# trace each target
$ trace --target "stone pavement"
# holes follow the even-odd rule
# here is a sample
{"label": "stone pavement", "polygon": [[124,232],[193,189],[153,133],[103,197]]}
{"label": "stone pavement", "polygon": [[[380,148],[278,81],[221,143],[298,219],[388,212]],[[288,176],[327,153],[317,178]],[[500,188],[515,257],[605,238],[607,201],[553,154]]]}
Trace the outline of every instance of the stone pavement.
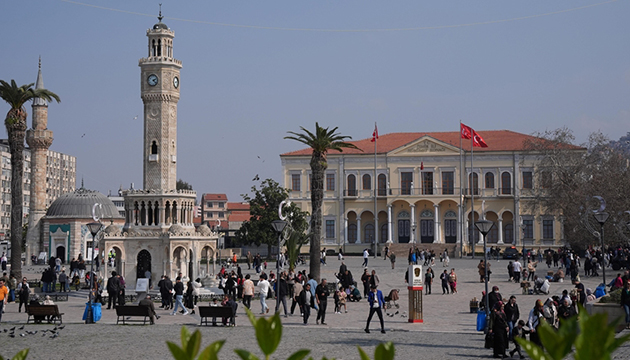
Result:
{"label": "stone pavement", "polygon": [[[363,332],[368,311],[367,302],[348,303],[348,314],[333,314],[334,300],[330,297],[326,321],[328,325],[315,325],[315,317],[312,313],[309,326],[304,326],[298,314],[283,319],[284,336],[276,358],[285,358],[299,347],[312,349],[315,360],[325,356],[340,359],[359,359],[356,346],[362,346],[370,353],[380,341],[394,341],[397,351],[397,359],[434,359],[443,357],[464,359],[491,356],[491,351],[483,348],[483,335],[475,331],[476,315],[469,312],[469,301],[474,297],[480,298],[484,284],[479,282],[477,270],[478,259],[451,259],[448,269],[454,267],[458,275],[458,294],[442,295],[439,278],[433,285],[433,294],[423,297],[424,323],[411,324],[401,315],[408,313],[408,299],[404,275],[407,265],[403,255],[398,254],[397,268],[393,271],[388,260],[369,258],[369,270],[375,269],[380,279],[380,288],[386,296],[392,288],[400,289],[399,314],[384,317],[387,332],[384,336],[377,331],[367,334]],[[154,359],[170,359],[165,340],[179,341],[180,325],[202,331],[204,345],[219,339],[227,339],[221,359],[237,358],[231,349],[244,348],[259,354],[252,328],[240,303],[236,328],[200,327],[198,315],[168,315],[168,311],[158,310],[161,319],[153,326],[116,325],[115,310],[103,310],[103,318],[95,325],[84,325],[81,319],[87,299],[87,291],[72,292],[68,302],[59,302],[66,326],[55,339],[38,335],[29,335],[12,339],[0,332],[0,355],[12,357],[15,352],[26,347],[32,348],[30,359],[76,359],[85,357],[85,352],[123,358],[150,357]],[[516,294],[523,320],[539,296],[522,294],[518,284],[507,282],[507,260],[493,260],[491,264],[492,273],[490,286],[497,285],[505,298]],[[25,313],[17,313],[17,304],[8,304],[0,330],[27,323]],[[336,258],[328,257],[328,265],[322,267],[322,276],[330,280],[334,279],[340,263]],[[345,260],[356,281],[360,282],[362,258],[352,257]],[[551,294],[560,294],[563,289],[572,289],[572,284],[566,283],[552,283]],[[630,359],[630,344],[617,351],[615,359]],[[594,288],[601,281],[601,277],[596,279],[583,278],[584,286]],[[29,325],[24,329],[32,331],[52,328],[53,325]],[[437,277],[444,270],[439,260],[433,268]],[[254,299],[251,309],[256,313],[260,312],[260,302]],[[372,320],[372,329],[378,330],[378,318]],[[539,273],[546,272],[546,264],[539,265]],[[268,306],[275,307],[274,300],[267,300]],[[607,275],[611,279],[614,273],[610,271]]]}

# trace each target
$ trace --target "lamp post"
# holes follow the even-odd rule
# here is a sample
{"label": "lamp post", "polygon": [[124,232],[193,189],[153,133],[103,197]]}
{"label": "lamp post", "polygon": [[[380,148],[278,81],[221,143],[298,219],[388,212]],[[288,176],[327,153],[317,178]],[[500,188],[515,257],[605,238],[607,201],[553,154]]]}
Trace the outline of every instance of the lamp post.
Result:
{"label": "lamp post", "polygon": [[485,303],[486,315],[487,317],[489,312],[488,285],[488,273],[487,262],[486,241],[486,237],[489,232],[494,225],[493,221],[485,220],[480,220],[474,223],[477,229],[482,233],[483,237],[483,241],[484,249],[483,247],[484,259],[484,267],[485,275],[484,273],[485,283],[485,290],[486,294]]}
{"label": "lamp post", "polygon": [[276,291],[276,297],[277,295],[276,304],[276,310],[275,308],[276,314],[279,310],[279,306],[280,300],[279,296],[280,276],[280,262],[281,236],[282,232],[287,224],[287,222],[282,220],[272,220],[272,225],[275,231],[278,235],[278,242],[276,266],[276,271],[277,269],[276,276],[277,277],[276,284],[277,284]]}
{"label": "lamp post", "polygon": [[522,245],[522,252],[523,266],[525,266],[525,241],[524,243],[525,235],[525,231],[527,226],[524,224],[522,220],[521,219],[521,223],[520,227],[522,231],[521,233],[522,237],[521,239]]}
{"label": "lamp post", "polygon": [[417,226],[415,222],[414,222],[412,226],[413,242],[412,242],[414,245],[415,247],[416,241],[416,230]]}
{"label": "lamp post", "polygon": [[91,258],[90,277],[89,305],[88,307],[85,324],[89,324],[94,323],[93,318],[93,300],[94,278],[94,267],[95,255],[94,257],[95,249],[95,244],[96,242],[95,237],[102,227],[101,223],[95,221],[87,224],[89,230],[93,237],[92,246]]}
{"label": "lamp post", "polygon": [[604,225],[610,215],[604,211],[598,211],[593,214],[596,220],[600,225],[600,237],[602,252],[602,271],[604,287],[604,291],[606,291],[606,281],[605,270],[606,264],[605,260],[606,254],[604,244]]}

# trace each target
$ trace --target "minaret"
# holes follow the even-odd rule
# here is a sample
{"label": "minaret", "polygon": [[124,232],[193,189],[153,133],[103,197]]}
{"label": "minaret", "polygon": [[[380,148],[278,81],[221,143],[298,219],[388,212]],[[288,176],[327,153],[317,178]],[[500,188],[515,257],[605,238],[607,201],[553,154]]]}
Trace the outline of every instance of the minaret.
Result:
{"label": "minaret", "polygon": [[[31,151],[31,173],[30,196],[30,206],[28,223],[27,242],[27,260],[31,254],[38,255],[44,249],[42,236],[43,232],[42,226],[40,220],[46,213],[46,184],[47,152],[53,141],[53,132],[47,129],[47,123],[48,105],[45,99],[35,98],[32,104],[32,129],[27,130],[26,141]],[[41,67],[41,56],[39,62],[39,67],[35,89],[44,89]]]}
{"label": "minaret", "polygon": [[141,68],[141,96],[144,106],[143,190],[176,190],[177,137],[177,105],[180,95],[180,70],[182,66],[181,62],[173,57],[173,44],[174,32],[167,27],[162,21],[161,9],[158,18],[159,22],[147,30],[148,44],[148,57],[138,60]]}

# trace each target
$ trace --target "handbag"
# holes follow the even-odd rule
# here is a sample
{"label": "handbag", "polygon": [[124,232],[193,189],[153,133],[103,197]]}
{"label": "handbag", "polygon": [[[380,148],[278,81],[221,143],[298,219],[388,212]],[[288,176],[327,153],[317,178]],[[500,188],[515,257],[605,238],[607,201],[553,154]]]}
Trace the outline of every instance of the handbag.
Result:
{"label": "handbag", "polygon": [[494,334],[489,332],[489,333],[486,334],[485,339],[485,347],[486,349],[490,349],[493,348],[494,336]]}

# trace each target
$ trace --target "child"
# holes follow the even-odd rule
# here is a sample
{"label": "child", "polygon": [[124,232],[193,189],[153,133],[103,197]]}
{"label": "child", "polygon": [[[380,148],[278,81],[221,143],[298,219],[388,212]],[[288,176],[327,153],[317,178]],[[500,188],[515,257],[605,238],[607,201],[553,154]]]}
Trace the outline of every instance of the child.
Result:
{"label": "child", "polygon": [[512,330],[513,341],[515,345],[515,349],[514,349],[509,352],[511,358],[512,356],[513,358],[514,353],[518,352],[520,359],[524,359],[524,357],[521,352],[521,348],[519,343],[516,340],[517,337],[523,338],[524,340],[525,336],[525,329],[524,331],[523,327],[525,324],[524,320],[519,320],[516,327]]}

